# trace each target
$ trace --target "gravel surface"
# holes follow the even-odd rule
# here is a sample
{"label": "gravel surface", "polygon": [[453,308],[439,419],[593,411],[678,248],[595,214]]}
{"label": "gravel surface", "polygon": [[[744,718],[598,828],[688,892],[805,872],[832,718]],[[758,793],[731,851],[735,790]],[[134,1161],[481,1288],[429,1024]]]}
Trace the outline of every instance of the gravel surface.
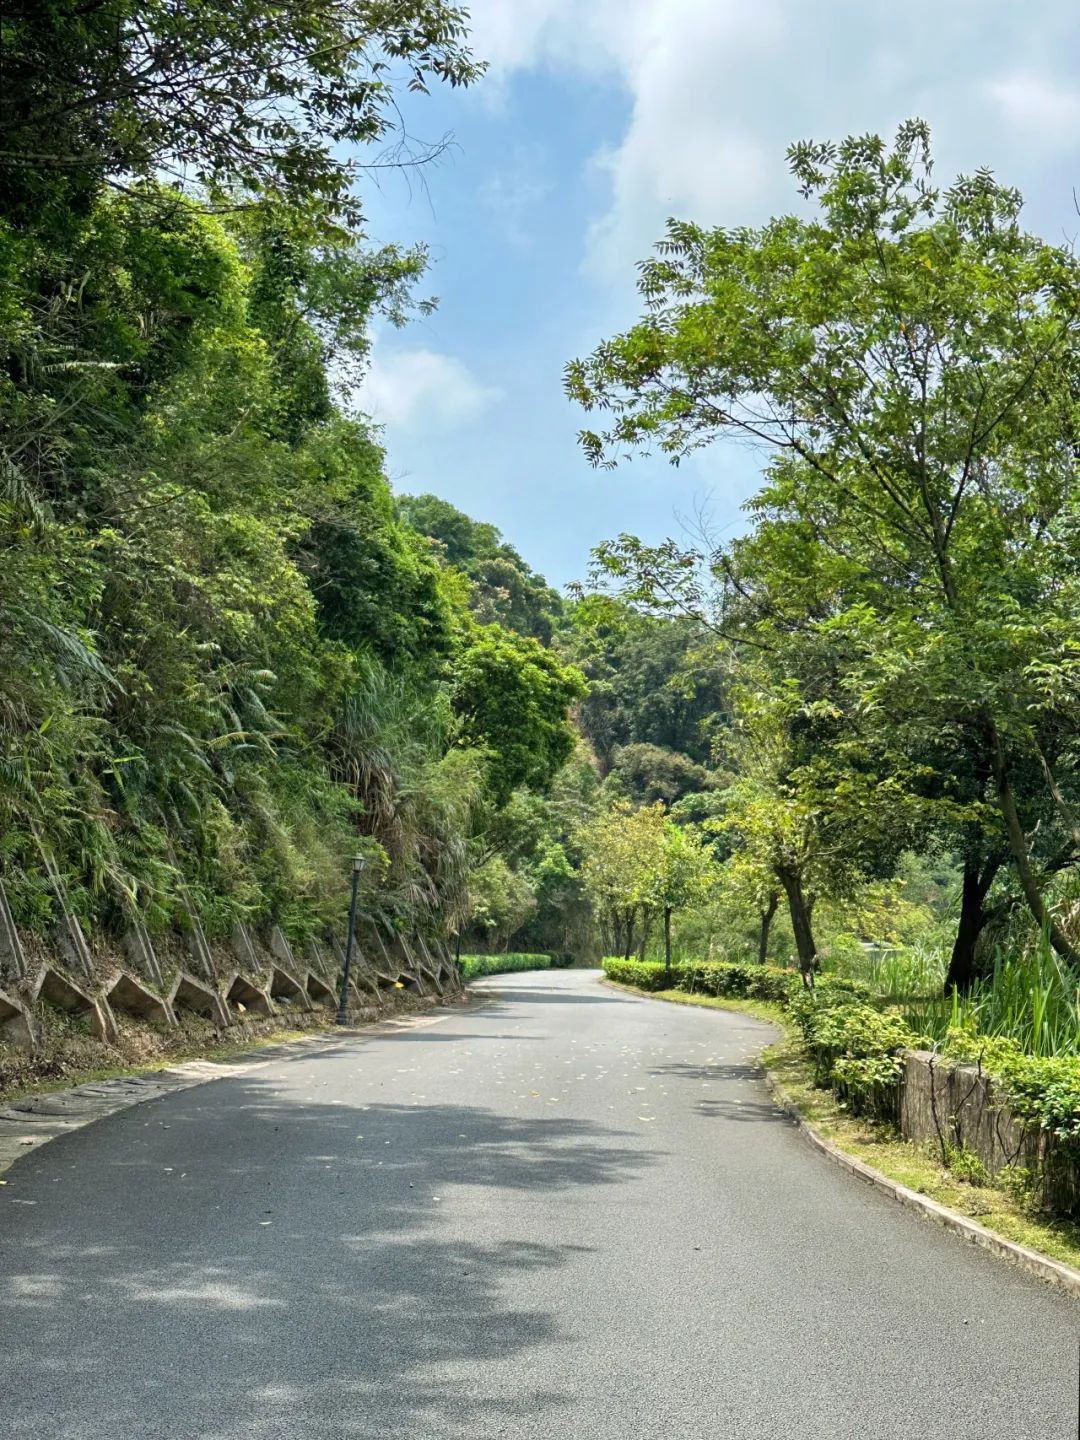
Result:
{"label": "gravel surface", "polygon": [[740,1015],[662,1005],[601,988],[592,972],[551,972],[487,980],[490,1003],[437,1014],[145,1102],[54,1141],[15,1164],[0,1192],[0,1436],[31,1440],[387,1440],[526,1440],[873,1440],[1072,1440],[1076,1436],[1078,1304],[914,1217],[816,1155],[773,1105],[752,1064],[768,1030]]}

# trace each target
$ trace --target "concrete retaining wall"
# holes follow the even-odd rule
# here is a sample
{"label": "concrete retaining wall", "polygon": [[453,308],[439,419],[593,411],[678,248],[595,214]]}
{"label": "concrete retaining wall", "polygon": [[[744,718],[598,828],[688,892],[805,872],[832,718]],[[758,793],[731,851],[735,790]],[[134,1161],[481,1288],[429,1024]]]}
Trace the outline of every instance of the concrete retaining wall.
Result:
{"label": "concrete retaining wall", "polygon": [[905,1058],[900,1105],[901,1130],[906,1139],[944,1141],[963,1147],[977,1155],[991,1175],[1010,1165],[1036,1164],[1041,1154],[1038,1132],[1033,1133],[1017,1122],[995,1093],[993,1081],[977,1066],[956,1064],[926,1052],[910,1052]]}
{"label": "concrete retaining wall", "polygon": [[[109,1043],[117,1034],[117,1014],[128,1014],[169,1029],[177,1026],[177,1010],[189,1010],[212,1019],[221,1030],[248,1014],[271,1017],[281,1010],[336,1007],[340,991],[342,951],[330,935],[325,946],[311,944],[300,958],[277,925],[264,936],[238,924],[227,948],[210,945],[189,903],[185,934],[164,937],[160,954],[142,922],[135,920],[121,947],[99,954],[87,941],[69,907],[59,876],[55,875],[55,943],[30,958],[12,918],[0,880],[0,1044],[33,1050],[38,1043],[40,1006],[50,1005],[88,1018],[91,1034]],[[423,994],[460,989],[460,979],[444,948],[429,951],[421,936],[415,955],[401,940],[391,973],[382,974],[386,948],[375,926],[372,935],[358,933],[353,959],[353,1002],[360,1005],[382,1004],[404,988]]]}
{"label": "concrete retaining wall", "polygon": [[1042,1198],[1047,1207],[1064,1214],[1080,1211],[1080,1173],[1071,1158],[1054,1145],[1052,1137],[1034,1126],[1018,1121],[995,1090],[994,1081],[977,1066],[952,1062],[924,1051],[906,1054],[900,1094],[900,1129],[906,1139],[963,1147],[977,1156],[991,1176],[1011,1165],[1032,1169],[1040,1176]]}

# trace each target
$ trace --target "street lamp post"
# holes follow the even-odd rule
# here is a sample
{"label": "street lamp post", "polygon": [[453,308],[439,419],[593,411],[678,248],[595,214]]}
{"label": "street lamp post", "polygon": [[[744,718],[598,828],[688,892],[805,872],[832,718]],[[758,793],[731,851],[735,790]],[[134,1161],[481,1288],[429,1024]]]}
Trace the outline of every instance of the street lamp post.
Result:
{"label": "street lamp post", "polygon": [[339,1005],[336,1023],[342,1026],[347,1024],[348,995],[351,961],[355,936],[355,922],[360,876],[365,864],[365,856],[358,854],[353,857],[352,866],[352,885],[347,938]]}

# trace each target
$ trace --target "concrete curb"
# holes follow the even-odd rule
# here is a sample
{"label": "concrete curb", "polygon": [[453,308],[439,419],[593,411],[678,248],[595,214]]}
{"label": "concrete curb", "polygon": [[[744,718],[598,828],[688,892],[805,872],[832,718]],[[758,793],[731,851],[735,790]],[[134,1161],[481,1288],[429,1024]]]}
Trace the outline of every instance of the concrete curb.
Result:
{"label": "concrete curb", "polygon": [[1080,1298],[1080,1271],[996,1234],[977,1222],[895,1181],[843,1150],[816,1131],[786,1097],[773,1074],[764,1068],[764,1079],[776,1102],[794,1121],[805,1139],[817,1150],[834,1163],[908,1208],[975,1245]]}
{"label": "concrete curb", "polygon": [[[779,1081],[760,1061],[765,1082],[777,1105],[793,1120],[808,1143],[835,1164],[919,1215],[1043,1281],[1055,1285],[1080,1299],[1080,1270],[1003,1237],[972,1220],[890,1178],[846,1152],[815,1130],[785,1095]],[[648,993],[617,985],[605,979],[601,983],[607,987],[647,1000],[658,998]],[[726,1013],[746,1013],[735,1010]]]}

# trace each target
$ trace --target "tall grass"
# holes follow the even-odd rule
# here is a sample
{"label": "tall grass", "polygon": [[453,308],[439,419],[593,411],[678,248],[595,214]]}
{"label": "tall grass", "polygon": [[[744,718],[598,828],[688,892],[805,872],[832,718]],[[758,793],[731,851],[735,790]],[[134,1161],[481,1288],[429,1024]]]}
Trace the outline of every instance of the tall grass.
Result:
{"label": "tall grass", "polygon": [[1032,947],[1015,954],[996,953],[993,974],[963,997],[958,994],[911,1001],[905,1006],[907,1023],[933,1040],[942,1040],[950,1028],[963,1028],[974,1034],[1014,1040],[1025,1052],[1038,1056],[1080,1054],[1080,984],[1077,977],[1055,954],[1044,933]]}
{"label": "tall grass", "polygon": [[857,954],[847,953],[833,965],[826,964],[825,968],[868,984],[876,995],[891,1001],[907,1000],[912,997],[931,997],[942,993],[946,969],[944,955],[941,950],[931,946],[914,946],[862,951]]}

